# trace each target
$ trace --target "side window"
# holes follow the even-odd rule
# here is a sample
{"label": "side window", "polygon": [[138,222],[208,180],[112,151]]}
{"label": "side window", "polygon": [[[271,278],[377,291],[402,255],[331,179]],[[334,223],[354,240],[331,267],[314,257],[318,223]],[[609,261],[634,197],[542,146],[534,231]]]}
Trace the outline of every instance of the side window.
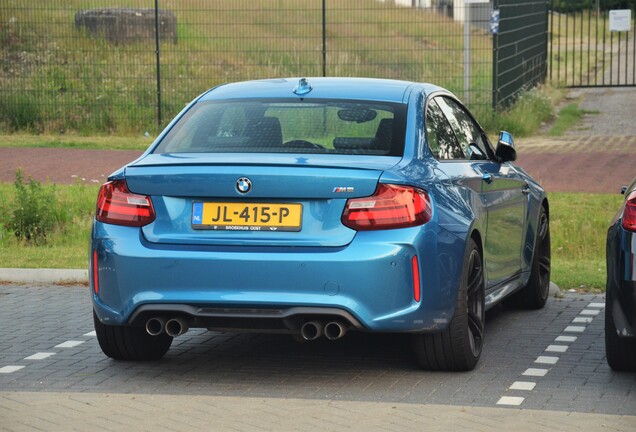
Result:
{"label": "side window", "polygon": [[[465,155],[470,159],[483,159],[487,157],[488,153],[480,128],[463,108],[453,100],[445,97],[438,97],[436,100],[444,114],[450,123],[460,145]],[[480,156],[475,155],[471,158],[473,151],[469,146],[471,144],[476,144],[481,151]]]}
{"label": "side window", "polygon": [[434,99],[429,102],[426,115],[425,124],[428,144],[433,154],[436,158],[441,160],[464,159],[465,157],[463,152],[448,121]]}

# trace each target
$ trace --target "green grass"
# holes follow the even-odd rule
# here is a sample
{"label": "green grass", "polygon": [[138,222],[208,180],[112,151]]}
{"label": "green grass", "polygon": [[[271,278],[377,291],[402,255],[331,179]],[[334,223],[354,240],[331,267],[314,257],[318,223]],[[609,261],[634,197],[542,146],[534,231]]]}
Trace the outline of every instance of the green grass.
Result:
{"label": "green grass", "polygon": [[505,111],[488,115],[482,117],[478,117],[482,126],[490,134],[497,134],[501,129],[511,133],[516,137],[526,137],[535,134],[542,124],[548,121],[553,115],[553,107],[558,99],[561,97],[561,92],[549,86],[542,86],[522,93],[517,99],[512,107]]}
{"label": "green grass", "polygon": [[6,229],[5,222],[9,216],[15,199],[14,185],[10,183],[0,183],[0,242],[0,267],[5,268],[86,268],[90,225],[94,213],[96,197],[99,186],[89,186],[81,184],[71,185],[57,185],[45,184],[45,188],[54,188],[58,201],[64,208],[68,220],[65,227],[56,229],[47,237],[47,244],[39,246],[32,245],[18,239]]}
{"label": "green grass", "polygon": [[606,232],[613,217],[619,208],[623,197],[617,194],[549,193],[550,205],[552,260],[552,279],[562,289],[604,290],[606,277],[605,248]]}
{"label": "green grass", "polygon": [[[622,199],[621,195],[565,193],[550,193],[550,205],[552,252],[552,279],[562,289],[605,290],[605,237],[608,226]],[[55,189],[59,200],[66,208],[70,220],[66,228],[55,231],[49,236],[47,246],[32,246],[18,240],[1,225],[0,230],[0,267],[35,268],[86,268],[90,226],[92,219],[98,187],[78,184],[69,186],[56,185]],[[3,203],[11,203],[14,195],[13,184],[0,184],[0,217],[5,221],[10,207]]]}
{"label": "green grass", "polygon": [[[140,135],[146,131],[156,133],[156,92],[155,49],[152,41],[116,45],[77,29],[74,24],[74,14],[79,10],[106,6],[97,0],[71,0],[45,5],[36,0],[22,0],[0,10],[0,117],[0,131],[24,130],[41,133],[110,133]],[[178,23],[178,44],[167,42],[161,44],[162,109],[164,126],[188,101],[207,89],[224,82],[286,76],[322,76],[322,31],[320,2],[305,3],[294,0],[231,0],[197,1],[161,3],[174,12]],[[329,0],[327,14],[327,76],[369,76],[435,82],[462,96],[463,92],[463,25],[433,11],[400,7],[372,0]],[[489,32],[475,29],[471,36],[471,106],[490,106],[492,79],[492,44]],[[146,0],[120,0],[118,7],[150,7]]]}
{"label": "green grass", "polygon": [[[563,92],[549,86],[542,86],[523,93],[509,110],[499,113],[493,113],[491,109],[473,110],[473,114],[495,142],[500,130],[511,132],[515,137],[526,137],[535,134],[542,124],[549,121],[553,116],[553,107],[562,97]],[[41,148],[54,147],[88,149],[134,150],[146,150],[155,136],[131,135],[127,134],[113,135],[94,135],[86,136],[76,133],[60,134],[48,133],[36,135],[27,133],[4,133],[0,132],[0,147],[32,147]],[[552,136],[560,135],[577,122],[581,115],[595,112],[578,109],[574,104],[561,110],[557,116],[555,124],[550,132]],[[328,146],[332,143],[314,139],[314,141]],[[299,135],[300,138],[307,138]]]}
{"label": "green grass", "polygon": [[579,108],[577,104],[573,103],[566,106],[560,110],[553,124],[548,133],[549,136],[560,136],[577,124],[585,114],[597,114],[599,111],[590,111]]}
{"label": "green grass", "polygon": [[0,134],[0,147],[19,147],[42,148],[63,148],[117,150],[146,150],[152,142],[153,137],[108,135],[100,136],[83,136],[75,134],[55,135],[48,134],[38,135],[20,133]]}

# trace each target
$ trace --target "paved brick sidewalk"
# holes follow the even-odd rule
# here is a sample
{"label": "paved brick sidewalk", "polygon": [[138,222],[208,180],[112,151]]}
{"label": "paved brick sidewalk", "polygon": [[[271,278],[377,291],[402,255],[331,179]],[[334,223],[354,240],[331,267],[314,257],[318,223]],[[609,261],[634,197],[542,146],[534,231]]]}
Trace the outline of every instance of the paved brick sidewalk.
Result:
{"label": "paved brick sidewalk", "polygon": [[[628,184],[636,174],[636,136],[568,136],[559,138],[530,138],[517,140],[519,158],[517,164],[538,180],[550,192],[570,192],[617,193],[622,185]],[[134,160],[142,153],[138,151],[102,150],[86,150],[55,148],[20,148],[0,147],[0,182],[13,182],[16,169],[21,168],[28,175],[38,180],[64,184],[78,183],[99,184],[103,183],[108,175],[125,164]]]}
{"label": "paved brick sidewalk", "polygon": [[22,169],[26,176],[30,176],[39,181],[48,181],[60,184],[86,183],[91,184],[100,184],[104,182],[107,176],[120,167],[136,159],[143,152],[137,151],[105,150],[91,150],[60,148],[28,148],[0,147],[0,182],[12,182],[15,178],[16,169]]}
{"label": "paved brick sidewalk", "polygon": [[636,429],[636,416],[626,416],[511,409],[371,402],[234,397],[129,394],[0,392],[0,429],[7,431],[63,430],[152,431],[230,430],[235,431],[391,431],[424,430],[428,432],[461,430],[474,431],[492,431],[521,430],[529,432],[559,431],[563,432],[598,431],[632,431]]}
{"label": "paved brick sidewalk", "polygon": [[590,136],[570,136],[555,138],[542,137],[517,140],[518,159],[516,163],[541,183],[548,192],[618,193],[621,186],[629,184],[636,175],[636,136]]}
{"label": "paved brick sidewalk", "polygon": [[[636,375],[611,372],[604,358],[602,309],[604,296],[567,294],[561,299],[550,298],[544,310],[526,311],[496,308],[488,313],[486,342],[478,369],[467,373],[426,372],[414,367],[406,339],[397,335],[369,335],[352,332],[338,344],[324,340],[300,345],[284,335],[240,335],[195,329],[176,339],[164,360],[157,362],[118,362],[107,359],[99,349],[92,327],[89,295],[86,288],[41,286],[27,288],[0,284],[0,328],[9,329],[0,340],[0,408],[0,430],[194,430],[401,430],[556,430],[561,431],[636,430]],[[524,399],[516,408],[505,408],[499,403],[502,397]],[[513,388],[519,382],[537,385],[532,390]],[[572,331],[568,342],[559,342],[559,336]]]}

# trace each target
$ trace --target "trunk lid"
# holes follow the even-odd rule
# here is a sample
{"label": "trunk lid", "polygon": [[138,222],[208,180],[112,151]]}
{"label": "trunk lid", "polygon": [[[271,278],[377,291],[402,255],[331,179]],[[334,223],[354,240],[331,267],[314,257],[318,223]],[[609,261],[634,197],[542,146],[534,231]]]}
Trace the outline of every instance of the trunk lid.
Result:
{"label": "trunk lid", "polygon": [[[152,243],[198,245],[339,247],[350,243],[356,233],[342,225],[340,219],[347,199],[372,195],[383,171],[396,165],[402,158],[351,155],[289,154],[182,154],[150,154],[125,168],[125,176],[130,192],[151,196],[157,216],[155,222],[142,228],[145,239]],[[300,227],[290,228],[279,226],[283,212],[293,207],[301,210]],[[249,179],[251,189],[246,193],[239,192],[237,185],[239,179]],[[227,212],[227,223],[220,225],[211,224],[222,212]],[[202,224],[200,219],[202,206],[208,206],[207,215]],[[259,212],[264,211],[275,214],[272,218]],[[218,214],[210,219],[209,214],[214,211]],[[271,219],[266,225],[261,222]]]}

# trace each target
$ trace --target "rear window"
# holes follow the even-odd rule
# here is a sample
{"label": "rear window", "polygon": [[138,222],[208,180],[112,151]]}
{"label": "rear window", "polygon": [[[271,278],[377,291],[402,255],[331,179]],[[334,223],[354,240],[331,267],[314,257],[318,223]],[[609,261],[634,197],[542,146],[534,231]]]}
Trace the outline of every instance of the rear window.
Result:
{"label": "rear window", "polygon": [[399,156],[403,155],[406,111],[405,104],[366,101],[318,100],[303,101],[295,99],[287,101],[248,100],[232,101],[213,101],[201,102],[192,107],[169,132],[155,149],[153,153],[182,153],[187,152],[224,153],[319,153],[376,155]]}

